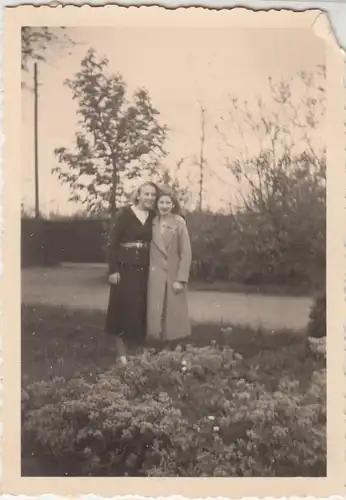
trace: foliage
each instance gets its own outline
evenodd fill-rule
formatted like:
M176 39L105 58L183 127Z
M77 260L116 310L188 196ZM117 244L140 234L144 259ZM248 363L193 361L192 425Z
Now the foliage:
M49 382L40 382L26 388L22 398L24 441L36 442L42 457L55 457L62 473L69 475L196 476L276 476L325 475L325 371L315 372L307 388L301 390L297 381L291 377L281 379L273 392L258 381L259 371L250 370L243 376L242 357L229 348L212 345L207 347L179 346L173 351L147 351L130 358L128 369L114 368L102 375L95 384L89 384L79 377L68 382L58 377Z
M162 475L193 474L220 475L323 475L325 464L324 414L325 410L325 359L312 353L304 335L287 331L273 333L229 326L222 329L216 325L194 325L190 346L183 342L173 352L158 346L156 350L143 353L141 349L130 346L131 357L128 369L114 368L115 350L111 339L101 333L105 314L101 311L78 311L55 307L34 306L23 308L22 354L23 397L22 404L24 476L30 468L34 475L127 474ZM157 466L157 457L150 445L158 442L163 468ZM279 456L277 463L268 465L267 457ZM248 452L246 445L257 443L257 452L254 446ZM223 440L216 449L215 440L218 436ZM234 457L227 461L230 446ZM90 430L91 434L83 438L83 430ZM113 456L120 450L123 457ZM245 434L245 442L239 438Z
M205 280L221 279L226 280L230 277L231 268L234 264L232 257L228 260L224 252L225 247L233 236L236 238L234 221L232 216L223 214L219 214L208 211L202 212L193 212L187 214L187 223L190 235L193 253L192 276Z
M81 262L85 263L106 261L106 251L105 244L108 234L109 221L95 220L91 218L53 219L36 220L32 218L22 217L21 222L21 263L22 267L27 267L33 265L56 265L62 262Z
M73 45L74 43L66 33L64 27L61 27L57 30L53 30L49 27L23 26L21 31L22 41L22 69L27 70L29 61L31 60L38 61L45 61L45 57L48 46L54 44Z
M319 338L327 336L326 335L327 326L326 321L326 288L315 299L310 311L309 317L309 321L307 329L307 333L309 337Z
M313 74L301 73L289 82L275 83L269 79L270 98L265 102L259 98L253 105L236 98L231 98L228 116L224 117L218 129L227 153L227 165L231 176L237 187L237 197L232 203L237 236L229 240L226 252L231 260L235 251L235 265L254 267L258 270L262 268L263 275L280 277L300 275L317 285L324 279L326 248L326 165L325 146L320 136L325 113L325 67L318 67ZM239 141L230 140L231 134L238 135Z
M60 264L62 256L61 249L59 243L57 231L50 225L48 221L26 217L22 217L21 222L21 267L40 266L55 266Z
M73 151L61 146L55 150L59 163L53 170L58 176L60 180L71 188L71 200L82 202L91 213L106 208L112 215L116 206L117 198L123 194L123 178L134 179L147 172L152 173L157 165L160 158L165 155L164 144L166 136L166 127L159 124L158 117L159 113L153 106L148 92L144 89L137 89L129 100L127 96L127 85L120 74L108 74L108 58L98 58L94 50L90 49L82 61L80 70L73 78L66 81L66 85L72 92L72 97L77 103L80 129L76 134L76 143Z
M326 352L327 347L326 342L326 336L318 338L314 337L308 337L309 347L310 351L314 353L316 357L318 357L326 359L326 355L327 351Z
M293 165L289 174L282 173L278 191L267 197L262 209L256 210L249 209L233 217L236 224L234 239L230 239L224 250L224 254L234 263L234 273L240 266L244 272L244 277L248 274L253 276L257 274L262 278L289 281L307 281L316 286L321 282L325 269L326 241L326 219L325 186L321 184L320 171L312 175L313 159L308 157L302 157ZM325 169L323 169L323 179L325 180Z
M325 109L325 68L317 68L313 74L302 73L288 82L269 82L269 100L258 99L254 105L236 98L230 100L229 113L218 127L227 158L227 164L231 179L236 183L237 199L233 199L230 213L216 214L209 211L186 213L191 238L193 254L192 277L202 281L225 280L248 285L301 286L305 289L323 289L326 264L326 160L324 143L320 139L320 126L324 119ZM68 84L79 104L83 132L77 134L77 149L72 153L61 147L58 152L60 163L56 170L62 181L70 185L74 197L84 202L88 213L104 215L115 203L115 191L122 196L122 177L131 178L143 173L143 165L152 171L162 155L166 129L158 124L157 113L152 107L148 95L143 91L139 117L138 93L134 94L135 104L130 105L125 98L126 86L120 75L106 75L108 60L99 61L91 50L82 63L82 69ZM174 171L167 172L162 166L157 169L161 180L174 186L185 200L189 198L189 189L180 189L181 167L186 159L180 159ZM95 245L101 245L99 235L107 232L107 220L94 227L94 242L90 234L90 248L94 247L93 255L104 261L107 249L107 235L102 242L102 247L96 251ZM78 241L79 229L75 226L76 250L73 259L86 260L86 245ZM115 164L111 152L116 149L119 158ZM107 140L114 149L107 151ZM242 141L232 140L236 133ZM129 114L132 119L124 124ZM125 139L119 142L119 135Z
M319 66L310 74L303 72L296 75L289 81L283 81L275 82L269 77L269 97L265 100L259 97L253 103L231 96L228 112L223 118L217 129L227 153L227 164L234 180L238 181L243 180L242 190L237 190L241 200L248 209L261 209L267 198L277 191L276 183L280 180L279 175L283 173L289 176L291 165L291 160L306 155L313 158L317 168L324 164L325 145L320 136L325 115L325 67ZM231 132L242 140L238 142L238 147L231 143L228 136ZM251 148L247 142L250 138Z
M231 214L214 213L206 212L187 212L186 217L192 243L193 259L191 278L200 282L213 282L236 283L246 286L266 286L300 288L310 293L325 267L323 240L317 245L318 237L309 239L297 227L296 231L291 230L292 240L287 233L286 245L280 253L269 252L268 248L273 234L269 227L262 226L262 230L258 233L260 220L250 214L241 214L235 217ZM81 215L72 217L52 217L43 224L41 236L37 233L33 236L29 229L31 219L23 218L22 223L24 231L21 243L24 257L32 255L31 247L33 239L48 238L54 240L55 253L59 253L59 260L70 262L107 262L109 222L109 217L104 218ZM24 228L28 225L28 231Z
M204 280L223 280L252 285L278 285L301 286L312 289L323 286L323 277L325 273L325 225L326 215L324 203L317 205L313 194L303 191L300 206L286 208L280 207L282 223L270 213L240 212L233 214L216 214L209 212L187 214L187 221L192 243L193 257L192 276ZM315 206L316 210L310 219L304 215ZM321 197L326 194L322 189Z

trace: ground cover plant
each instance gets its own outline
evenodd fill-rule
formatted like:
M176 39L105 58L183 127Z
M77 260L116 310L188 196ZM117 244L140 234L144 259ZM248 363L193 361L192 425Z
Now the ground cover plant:
M71 311L62 308L22 306L22 475L172 476L324 476L326 466L325 411L325 356L311 351L307 337L303 332L268 332L224 325L194 325L193 335L188 344L132 348L127 369L115 366L115 351L111 341L103 333L103 313L93 311Z

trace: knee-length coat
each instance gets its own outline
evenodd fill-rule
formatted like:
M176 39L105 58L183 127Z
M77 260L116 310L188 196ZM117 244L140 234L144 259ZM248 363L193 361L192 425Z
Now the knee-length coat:
M150 260L148 284L147 321L147 332L148 338L159 340L174 340L191 335L191 329L189 317L187 295L187 285L189 278L192 257L190 240L185 220L180 216L172 214L167 223L167 227L164 237L161 232L158 216L153 221L152 241L150 247ZM186 284L183 291L179 293L174 292L172 284L176 281L182 282Z

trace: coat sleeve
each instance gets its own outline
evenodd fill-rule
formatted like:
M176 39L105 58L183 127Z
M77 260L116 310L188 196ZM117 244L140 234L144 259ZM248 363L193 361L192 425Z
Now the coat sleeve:
M119 248L119 244L121 240L122 233L124 226L124 214L122 210L119 210L114 219L110 235L109 254L109 272L110 274L114 273L119 272L118 263L118 259L117 259Z
M190 238L188 233L187 226L185 221L182 217L179 223L178 237L179 239L180 259L179 266L177 276L177 280L186 284L189 280L190 269L192 260L192 254Z

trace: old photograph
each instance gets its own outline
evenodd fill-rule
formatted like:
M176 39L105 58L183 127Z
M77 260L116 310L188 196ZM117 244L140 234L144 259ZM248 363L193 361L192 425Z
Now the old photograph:
M337 272L328 238L336 223L328 189L339 184L331 172L331 157L338 152L340 125L335 118L334 151L331 146L332 100L338 58L307 15L282 12L243 15L249 22L227 22L224 14L203 9L174 11L159 8L111 10L95 9L46 9L46 19L37 8L31 23L20 21L17 70L20 99L16 148L12 135L8 146L20 158L17 207L20 331L7 340L20 371L20 423L20 478L31 480L78 478L127 480L177 478L292 479L282 485L310 479L309 486L337 475L341 452L331 453L331 446L344 438L330 405L342 406L341 392L331 396L328 353L338 345L329 329L329 284ZM87 490L73 482L75 492L101 493L97 486Z
M219 30L149 29L22 27L22 176L21 180L22 358L22 474L32 476L181 476L185 477L326 476L326 403L325 380L326 297L326 165L324 133L326 60L323 41L307 30Z

